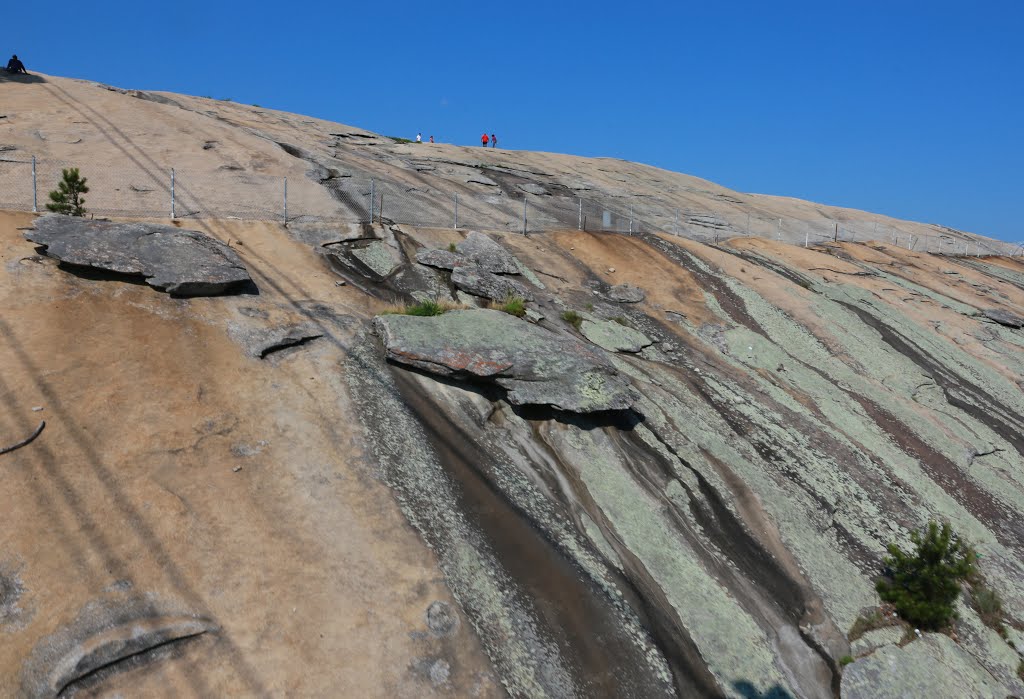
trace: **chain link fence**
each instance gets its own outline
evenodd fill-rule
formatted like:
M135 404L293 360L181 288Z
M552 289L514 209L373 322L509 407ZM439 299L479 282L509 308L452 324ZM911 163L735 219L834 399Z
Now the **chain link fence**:
M479 193L466 188L456 192L367 178L336 176L317 182L305 177L292 179L269 176L226 165L214 171L150 167L140 164L115 168L82 168L91 190L85 196L87 211L100 216L194 219L228 218L288 222L367 222L379 219L418 227L465 228L519 232L574 229L629 234L663 232L707 242L748 235L808 246L828 242L886 242L916 251L953 255L1024 255L1023 245L972 239L950 229L933 226L934 234L921 234L921 224L908 231L887 222L835 220L822 214L820 220L775 217L768 211L750 211L749 203L724 199L725 206L719 211L678 207L658 197L610 196L600 199L556 195L533 183L511 189L494 185L491 192ZM0 209L45 211L48 195L62 178L62 170L76 165L55 160L0 155ZM746 212L729 204L746 204ZM634 214L642 209L643 220Z

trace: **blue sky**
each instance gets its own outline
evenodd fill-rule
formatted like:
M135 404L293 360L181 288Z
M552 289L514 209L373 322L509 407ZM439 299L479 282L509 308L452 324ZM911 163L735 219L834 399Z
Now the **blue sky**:
M700 176L739 190L785 195L942 224L1010 240L1024 240L1020 210L1024 176L1024 2L836 2L534 2L246 2L92 3L59 1L41 4L22 2L4 7L4 51L19 53L31 71L91 79L130 88L157 89L230 99L331 119L390 135L414 137L418 130L448 142L476 144L482 131L495 132L504 147L623 158Z

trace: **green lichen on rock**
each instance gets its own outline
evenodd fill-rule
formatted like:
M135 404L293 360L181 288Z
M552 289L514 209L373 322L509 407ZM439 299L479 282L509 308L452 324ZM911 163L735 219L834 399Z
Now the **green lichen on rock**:
M645 347L650 345L654 342L641 332L613 321L594 321L584 320L581 325L580 330L584 337L605 350L612 352L621 352L638 353Z

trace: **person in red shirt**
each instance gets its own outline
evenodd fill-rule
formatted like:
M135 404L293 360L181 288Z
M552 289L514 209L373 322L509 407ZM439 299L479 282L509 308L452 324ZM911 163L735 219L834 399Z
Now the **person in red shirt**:
M488 134L484 133L481 138L481 142L482 146L486 148L488 145L489 139Z

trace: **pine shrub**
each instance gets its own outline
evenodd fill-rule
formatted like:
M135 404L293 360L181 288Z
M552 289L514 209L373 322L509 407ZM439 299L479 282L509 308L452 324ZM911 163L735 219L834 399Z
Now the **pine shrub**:
M935 630L946 627L955 618L954 603L960 591L960 582L977 573L975 566L976 555L970 547L956 536L948 523L929 522L923 532L913 532L910 536L915 549L907 553L894 543L888 546L889 555L884 560L888 575L877 582L876 588L882 599L893 604L902 618L921 628Z
M85 201L82 195L89 192L87 184L87 178L81 177L78 168L68 168L62 170L62 179L58 184L58 188L49 193L50 202L46 206L49 211L62 214L82 217L86 212L84 207Z

